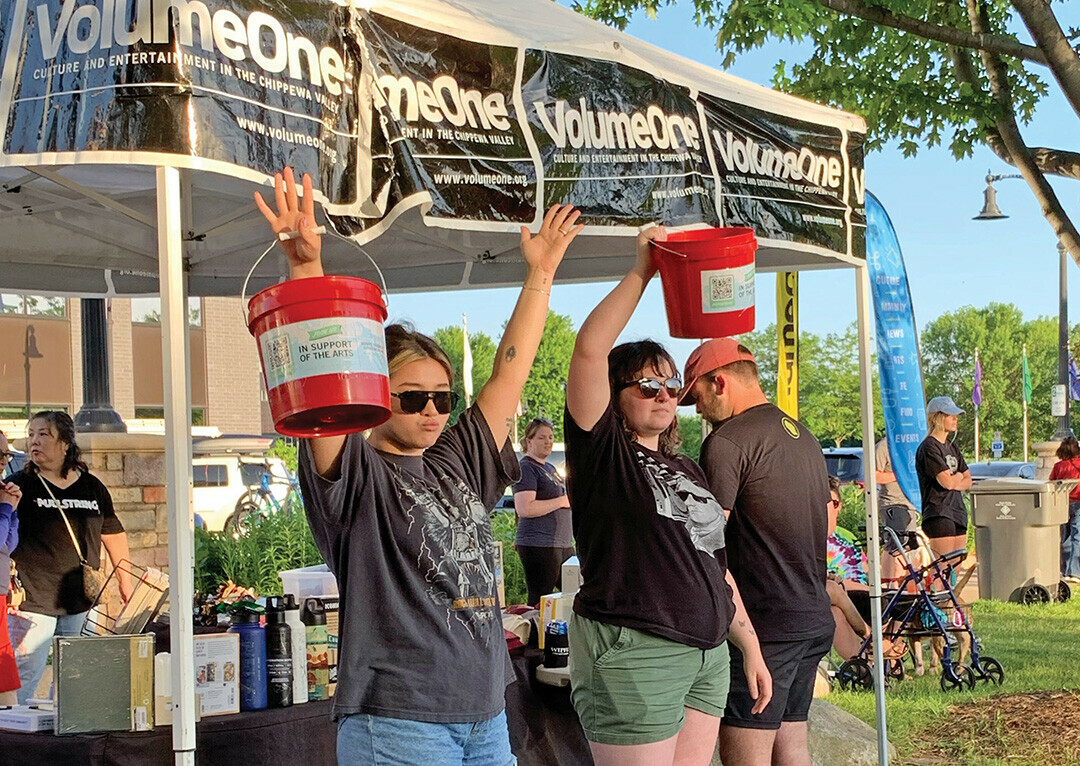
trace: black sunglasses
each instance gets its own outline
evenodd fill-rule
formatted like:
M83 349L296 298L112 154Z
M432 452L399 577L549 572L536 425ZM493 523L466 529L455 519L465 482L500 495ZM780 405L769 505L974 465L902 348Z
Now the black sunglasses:
M10 452L0 452L0 460L9 461L13 459L16 453Z
M651 399L656 397L662 388L666 389L669 396L676 399L682 388L682 381L678 376L674 376L662 381L658 379L646 377L636 380L623 383L618 387L617 392L636 385L644 398Z
M448 414L458 404L459 396L456 392L448 391L404 391L399 393L392 393L391 396L397 398L402 412L408 414L414 414L422 412L426 407L429 400L434 403L436 410L440 414Z

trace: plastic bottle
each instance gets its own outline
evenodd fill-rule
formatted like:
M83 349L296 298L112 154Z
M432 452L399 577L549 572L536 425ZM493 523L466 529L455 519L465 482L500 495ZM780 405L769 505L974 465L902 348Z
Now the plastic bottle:
M267 708L266 632L260 624L261 608L251 602L242 601L233 605L229 612L232 624L228 632L238 634L240 646L240 705L242 710L258 710Z
M329 700L329 647L325 613L321 598L310 597L305 600L301 618L306 627L306 646L309 700Z
M268 706L272 708L291 707L293 696L293 687L291 629L286 622L285 605L284 599L279 596L271 596L266 598L266 625Z
M285 608L285 619L291 630L293 682L293 704L300 704L308 701L308 687L306 637L306 627L300 619L300 608L293 594L285 594L284 598Z

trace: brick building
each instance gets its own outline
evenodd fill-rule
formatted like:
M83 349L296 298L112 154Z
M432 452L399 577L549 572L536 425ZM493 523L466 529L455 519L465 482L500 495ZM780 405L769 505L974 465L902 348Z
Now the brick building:
M25 418L28 397L31 409L63 409L74 415L82 405L82 379L80 299L0 294L0 425L17 433ZM190 362L193 425L217 427L222 433L272 433L256 345L246 328L240 298L192 298L188 311L191 325ZM112 404L123 419L137 429L153 428L164 412L161 348L160 304L157 298L115 299L106 300L108 326Z

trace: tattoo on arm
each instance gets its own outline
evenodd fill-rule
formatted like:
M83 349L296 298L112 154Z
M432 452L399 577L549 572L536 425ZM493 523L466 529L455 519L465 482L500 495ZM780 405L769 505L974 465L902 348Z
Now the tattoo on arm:
M514 359L517 354L515 346L510 346L505 353L505 360L508 362Z

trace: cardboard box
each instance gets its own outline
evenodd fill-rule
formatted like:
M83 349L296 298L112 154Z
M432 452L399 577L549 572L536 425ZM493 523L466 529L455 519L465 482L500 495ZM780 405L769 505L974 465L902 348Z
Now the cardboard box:
M45 710L24 706L13 706L8 708L0 708L0 729L14 731L35 733L40 732L53 732L56 717L52 710Z
M545 631L548 623L557 619L569 622L572 609L573 595L557 593L542 596L540 604L540 632L538 638L538 648L544 648Z
M143 635L56 637L53 642L54 661L53 665L56 693L56 712L54 732L58 734L116 731L148 731L154 727L154 638L152 634Z
M579 559L576 555L569 558L562 564L561 571L561 579L562 593L567 596L574 596L579 590L582 582Z
M328 688L329 694L332 698L336 691L336 686L338 679L338 652L340 631L339 622L339 596L327 594L320 597L323 603L326 620L328 644L328 671L329 679Z
M206 717L236 713L240 712L240 691L239 687L240 667L239 635L231 633L194 635L195 689L201 714Z

